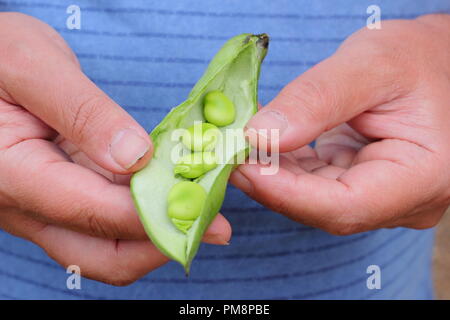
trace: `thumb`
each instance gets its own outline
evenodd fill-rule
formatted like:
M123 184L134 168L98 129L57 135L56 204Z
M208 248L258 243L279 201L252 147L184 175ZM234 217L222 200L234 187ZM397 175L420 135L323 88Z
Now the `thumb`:
M148 134L133 118L86 77L76 64L57 52L49 50L50 57L27 57L30 61L26 64L30 70L15 71L13 76L7 72L4 81L5 90L15 101L55 130L85 153L90 159L105 169L114 173L123 174L130 173L144 166L151 156L152 150L152 145Z
M258 134L258 144L270 146L271 129L278 130L280 152L290 152L314 141L320 134L349 120L361 113L375 106L391 100L402 94L401 89L405 87L396 83L404 80L405 76L399 76L399 66L384 53L377 52L368 54L366 50L343 47L334 55L315 66L287 85L267 106L262 108L247 124L247 130ZM250 140L253 145L255 140Z

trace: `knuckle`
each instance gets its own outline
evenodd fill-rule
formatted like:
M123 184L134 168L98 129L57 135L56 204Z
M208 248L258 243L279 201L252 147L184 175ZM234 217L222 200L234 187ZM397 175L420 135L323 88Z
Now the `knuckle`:
M296 210L295 206L293 201L287 197L282 195L282 193L278 194L277 196L273 196L269 198L266 195L266 193L260 193L252 195L253 198L262 203L274 211L288 216L292 218L293 220L298 221L297 214L294 214L299 210ZM287 189L285 194L291 194Z
M0 16L0 24L3 28L0 28L0 36L2 39L2 43L0 47L0 55L1 61L8 62L1 64L2 69L12 76L18 76L25 70L27 71L35 69L39 65L39 61L43 56L43 50L38 50L36 45L40 40L39 30L32 34L25 31L30 28L36 30L33 20L39 21L38 20L24 14L16 12L12 12L10 13L2 13ZM10 32L10 30L15 30L15 32Z
M117 260L121 258L114 254L113 256L108 257L108 263L103 265L99 265L95 270L91 270L84 275L85 277L111 285L121 287L127 286L138 280L141 277L138 273L128 270L127 266ZM109 260L110 257L113 260Z
M0 150L6 149L17 142L22 141L23 139L22 135L20 135L19 129L29 125L26 120L27 117L25 111L19 110L20 109L15 110L15 107L9 108L0 105Z
M286 94L286 98L290 100L302 110L303 116L312 121L317 122L323 119L325 119L330 115L337 105L337 96L335 91L331 89L331 87L320 80L305 78L299 79L294 84L294 85Z
M393 85L392 88L396 89L395 83L400 81L398 75L402 74L405 76L400 78L403 84L409 76L414 77L415 66L409 66L407 69L407 61L410 59L402 49L395 47L388 48L387 45L381 42L377 46L377 50L373 49L373 52L370 56L371 64L372 66L376 65L376 68L372 68L371 73L375 73L374 76L378 76L378 79L385 79L387 85Z
M423 215L420 218L416 219L415 223L410 224L405 226L413 229L420 230L429 229L435 227L440 221L442 217L445 213L446 212L446 208L442 208L433 212L428 212Z
M51 214L48 218L58 224L70 226L71 228L96 237L107 239L113 239L117 237L118 233L118 228L99 209L91 204L94 202L89 202L89 198L85 201L81 201L80 203L71 203L66 205L65 208L60 209L58 213Z
M97 237L108 239L115 239L121 236L125 236L129 234L128 229L127 231L123 230L124 228L120 226L117 222L110 218L110 216L103 214L98 210L85 209L83 214L88 232Z
M285 214L289 211L289 207L288 203L279 197L275 198L274 198L270 204L270 207L275 211L279 213Z
M411 44L415 39L407 29L394 23L385 22L385 24L380 32L376 32L363 28L345 40L339 49L338 54L344 55L353 63L357 63L360 69L366 70L367 76L385 81L387 86L394 89L394 91L400 91L399 94L412 89L417 85L418 81L423 65L416 63L419 53L411 49ZM410 41L398 41L399 38L403 39L407 39ZM410 28L415 28L411 24Z
M335 236L346 236L351 235L357 233L357 231L351 226L340 226L342 227L337 226L333 226L324 230Z
M300 101L303 109L306 113L312 120L316 120L325 119L329 114L332 107L336 105L336 94L331 90L329 86L319 80L308 79L304 79L299 82L298 90L296 94L297 96L296 98Z
M72 139L75 143L81 143L89 137L93 130L92 128L101 123L105 107L109 102L105 96L101 95L92 95L84 99L69 111L70 114L68 122L69 134Z
M27 26L33 21L37 21L42 24L38 19L26 14L19 12L15 12L11 11L13 12L0 12L0 23L2 26L2 28L0 28L0 32L5 31L16 30L16 29L21 27L22 26Z
M0 15L0 21L4 21L2 20L7 19L23 16L21 15L26 16L25 14L18 12L1 12Z
M128 273L120 272L112 272L112 274L107 276L109 277L108 278L101 280L104 282L111 285L119 287L124 287L129 285L133 283L138 280L139 277L137 275L135 276Z
M434 227L438 224L439 220L432 220L428 221L413 225L411 228L417 230L422 230L429 229Z
M32 16L19 12L12 11L10 12L1 12L0 15L0 20L1 22L5 21L7 22L13 20L18 20L20 21L25 19L26 20L30 20L37 19L32 17Z
M363 226L357 221L351 218L341 218L340 220L336 221L333 223L328 225L324 230L331 234L337 236L346 236L358 233L365 231L364 230Z
M0 61L8 61L0 65L2 69L11 76L20 76L23 71L27 71L24 76L29 76L29 70L37 70L36 73L42 72L43 65L42 61L46 61L50 55L55 60L61 55L55 56L55 53L62 53L75 65L79 66L78 60L73 52L61 36L50 26L37 18L18 12L6 12L0 14L0 37L2 41L0 48ZM14 33L9 31L14 29ZM28 30L33 30L32 34Z
M6 64L2 64L2 68L9 78L13 80L22 81L22 77L25 76L23 70L34 70L37 62L36 57L35 51L33 48L33 44L23 38L19 38L14 40L8 41L3 48L1 55L2 60L9 62Z
M442 202L443 202L445 208L450 208L450 185L445 184L443 188L443 198Z
M104 221L101 221L104 219L100 219L98 215L94 212L88 212L86 215L87 226L90 233L99 237L106 238L111 238L111 233L105 225Z
M107 273L102 273L107 275L104 281L112 285L121 287L130 285L136 281L142 276L143 276L143 272L132 263L129 261L122 258L120 253L119 242L121 240L116 240L114 244L115 248L113 248L112 253L111 259L112 263L108 267Z

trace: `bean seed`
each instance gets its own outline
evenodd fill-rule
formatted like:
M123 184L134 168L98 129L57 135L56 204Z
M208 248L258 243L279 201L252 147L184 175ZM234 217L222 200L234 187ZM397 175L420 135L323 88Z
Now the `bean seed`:
M204 116L207 121L219 127L227 126L235 121L236 115L235 107L233 103L222 91L218 90L213 90L206 94L203 101L204 103Z
M182 143L188 148L193 151L206 151L213 150L221 134L220 130L214 125L209 123L202 123L198 122L187 129L183 135L181 139Z
M217 161L214 152L193 152L195 153L188 154L180 158L174 168L174 173L180 175L185 178L192 179L199 177L209 171L217 167Z
M173 186L169 192L167 200L168 206L167 213L173 224L182 232L186 233L201 213L207 196L206 192L202 186L192 181L181 181Z

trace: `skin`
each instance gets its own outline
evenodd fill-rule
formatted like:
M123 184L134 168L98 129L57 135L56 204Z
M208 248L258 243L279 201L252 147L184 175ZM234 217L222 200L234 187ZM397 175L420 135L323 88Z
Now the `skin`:
M282 153L280 169L276 175L260 175L261 165L242 164L232 175L232 182L256 200L298 222L325 230L336 235L347 235L374 229L402 227L421 229L435 226L450 203L450 15L427 15L414 20L401 20L383 21L381 30L362 29L345 40L335 54L312 68L286 86L279 95L250 120L247 127L250 135L261 129L280 129L279 149ZM264 146L271 138L259 134L258 138ZM306 145L314 140L318 141L313 149Z
M151 141L143 128L83 74L74 54L57 32L37 19L18 13L0 13L0 124L0 229L33 242L45 250L49 256L65 267L72 264L79 265L83 276L115 285L127 285L168 261L148 239L136 213L129 191L129 174L143 167L150 160L152 152ZM219 214L205 234L204 241L216 244L227 244L231 234L230 224ZM133 144L126 143L130 138L131 131ZM125 136L128 140L124 142L119 139Z

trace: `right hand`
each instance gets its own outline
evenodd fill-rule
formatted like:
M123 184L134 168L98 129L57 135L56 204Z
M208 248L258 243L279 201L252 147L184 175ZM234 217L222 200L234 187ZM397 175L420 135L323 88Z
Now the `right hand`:
M60 36L49 26L31 17L17 13L0 13L0 134L0 228L12 234L29 240L41 247L62 266L79 265L82 276L117 285L126 285L168 261L148 239L136 213L128 187L129 175L147 164L152 155L152 144L145 130L128 114L90 81L82 72L75 55ZM230 224L219 214L207 231L204 241L217 244L227 244L231 234Z
M270 148L270 129L278 130L280 141L272 141L281 151L279 171L271 175L262 173L263 163L243 164L233 173L232 182L254 199L300 223L321 229L336 235L348 235L377 229L402 227L418 229L430 228L436 225L450 204L450 107L450 66L449 62L450 42L450 15L434 14L420 17L414 20L398 20L384 21L381 30L363 28L348 38L331 57L321 62L290 83L265 107L260 110L247 124L250 141L256 145ZM314 150L307 145L316 140Z

